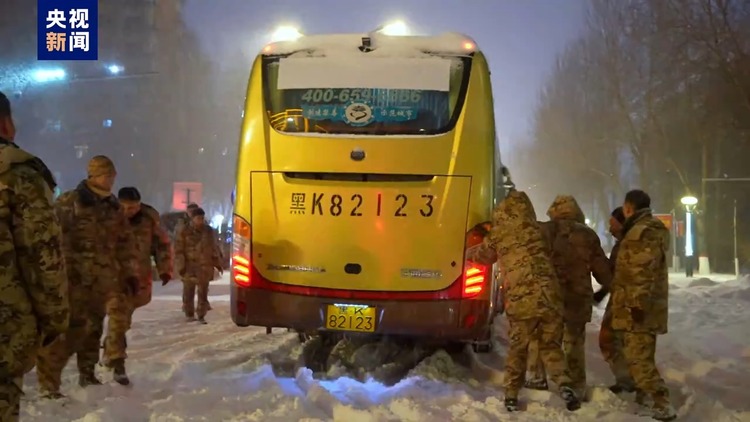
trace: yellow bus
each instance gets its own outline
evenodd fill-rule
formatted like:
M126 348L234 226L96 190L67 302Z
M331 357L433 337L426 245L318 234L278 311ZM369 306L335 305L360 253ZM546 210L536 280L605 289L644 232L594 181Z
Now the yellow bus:
M480 224L490 219L493 205L504 196L509 176L500 159L496 141L490 73L485 57L470 37L453 33L436 36L391 36L374 33L366 34L313 35L267 45L253 63L247 89L236 172L231 283L231 316L237 326L285 327L303 333L360 333L428 338L473 344L478 351L489 350L493 320L498 308L498 286L492 269L465 260L467 242L477 242Z

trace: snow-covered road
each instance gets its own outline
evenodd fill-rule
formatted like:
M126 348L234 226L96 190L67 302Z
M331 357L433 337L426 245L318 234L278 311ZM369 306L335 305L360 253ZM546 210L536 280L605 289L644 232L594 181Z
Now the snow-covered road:
M421 363L405 380L390 388L373 381L362 383L344 377L331 381L313 380L310 373L302 370L293 377L276 376L270 363L281 358L293 359L302 350L295 335L280 329L268 336L262 328L235 328L228 315L228 283L224 280L212 285L210 299L214 308L208 315L208 326L185 322L180 310L180 282L173 282L165 288L156 285L154 302L138 312L130 335L128 368L133 385L125 388L111 382L110 374L101 371L105 386L80 390L73 359L64 373L63 392L70 398L58 402L40 401L37 397L35 372L26 376L26 396L22 406L22 421L329 421L494 421L509 420L532 421L625 421L650 420L636 415L632 397L616 397L605 388L612 380L597 348L598 315L588 329L589 382L593 387L591 400L575 413L565 412L561 400L546 392L524 391L521 399L529 404L525 413L510 416L502 407L502 390L491 381L468 378L465 369L454 364L446 354L439 352ZM672 281L669 334L659 339L657 361L671 389L680 420L721 422L750 421L750 281L719 278L691 281L675 276ZM502 370L505 339L505 321L499 317L497 333L497 354L481 355L483 364Z

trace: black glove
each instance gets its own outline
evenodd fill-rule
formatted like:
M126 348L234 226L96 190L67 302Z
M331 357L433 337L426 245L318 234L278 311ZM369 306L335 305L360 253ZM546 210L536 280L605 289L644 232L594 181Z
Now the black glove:
M638 324L642 324L645 320L645 314L643 310L639 308L631 308L630 310L632 321Z
M138 294L139 290L139 281L137 277L129 277L125 282L127 288L129 293L134 296Z
M162 286L164 286L171 280L171 276L165 273L159 275L159 278L162 282Z
M609 293L609 291L605 288L603 288L593 293L593 300L596 305L600 304Z

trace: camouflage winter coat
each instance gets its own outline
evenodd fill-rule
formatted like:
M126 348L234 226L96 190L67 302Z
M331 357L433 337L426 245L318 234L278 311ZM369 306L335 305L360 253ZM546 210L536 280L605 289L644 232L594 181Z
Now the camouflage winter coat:
M616 262L620 246L620 241L616 240L615 244L612 249L609 256L610 269L614 277L615 270L616 266Z
M667 334L668 318L668 278L667 253L669 246L669 232L662 222L653 216L650 209L638 211L626 221L619 250L617 254L616 269L612 289L611 303L613 315L613 329L635 332L647 332L657 334Z
M63 249L71 291L71 303L79 304L74 306L87 306L89 302L103 300L109 293L125 291L125 280L138 277L137 247L128 220L121 211L119 201L112 195L102 197L93 192L88 186L86 181L82 181L76 189L63 193L56 201L55 208L62 228L63 238Z
M493 211L493 228L482 244L468 251L466 258L489 265L497 258L503 280L503 290L507 317L517 320L531 319L552 314L563 316L563 303L559 283L550 256L548 244L544 237L532 205L527 195L519 191L511 191L508 195Z
M542 228L551 245L553 262L562 290L565 307L565 320L571 322L591 322L593 299L593 291L591 281L592 273L598 283L609 289L612 278L609 261L601 246L600 240L596 232L585 224L585 216L573 196L561 195L554 200L547 213L551 220L542 224Z
M158 275L167 274L171 279L172 273L172 253L170 241L166 232L161 226L159 213L152 207L146 204L141 204L141 210L135 215L129 219L137 247L138 258L139 282L138 294L133 303L136 308L151 303L153 276L151 258L155 261Z
M175 248L175 266L182 279L200 282L206 282L214 279L214 267L221 267L220 254L215 232L209 226L204 224L200 227L196 227L192 224L188 224L176 233Z
M42 161L0 138L0 381L20 377L33 368L36 349L42 339L50 341L67 331L69 317L68 288L61 248L61 232L52 204L52 190L55 186L52 176Z

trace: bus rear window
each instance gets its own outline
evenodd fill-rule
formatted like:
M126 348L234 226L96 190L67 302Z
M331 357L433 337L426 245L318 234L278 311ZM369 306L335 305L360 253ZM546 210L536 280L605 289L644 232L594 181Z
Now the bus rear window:
M376 135L424 135L445 133L454 127L462 108L468 83L471 59L466 57L395 58L340 59L335 57L328 58L308 57L297 58L263 57L263 84L266 108L271 126L277 131L289 133L365 134Z

